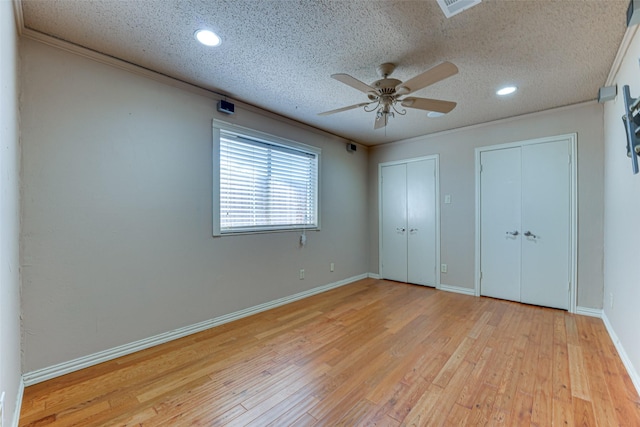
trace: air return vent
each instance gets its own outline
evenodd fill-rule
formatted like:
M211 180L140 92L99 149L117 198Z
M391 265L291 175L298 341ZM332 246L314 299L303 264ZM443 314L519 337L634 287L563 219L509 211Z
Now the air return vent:
M467 9L480 3L482 0L437 0L437 1L444 13L447 18L450 18L455 15Z

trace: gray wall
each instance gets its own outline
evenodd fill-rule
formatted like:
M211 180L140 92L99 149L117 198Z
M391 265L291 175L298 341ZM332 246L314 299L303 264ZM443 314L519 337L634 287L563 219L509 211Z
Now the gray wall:
M578 285L577 304L582 307L601 308L603 291L603 113L601 104L591 103L584 105L550 111L482 125L379 146L370 150L369 174L370 250L370 268L372 272L378 272L378 163L435 154L440 154L441 263L448 263L448 273L441 275L441 284L473 289L474 285L475 233L475 147L506 143L562 134L577 133L578 137ZM444 197L447 193L451 195L451 204L443 204Z
M21 374L20 319L20 274L19 251L20 213L19 184L20 163L19 132L18 86L18 42L12 1L0 1L0 394L5 391L5 404L4 425L11 425L15 422L13 418L16 406Z
M354 154L345 151L345 141L270 114L237 105L235 116L219 116L215 109L215 100L29 40L21 41L23 68L22 118L23 164L23 262L24 370L28 372L121 345L368 272L367 151L362 147ZM212 238L211 122L214 117L321 148L321 231L308 233L307 246L299 248L299 233L291 232ZM306 271L305 281L298 278L301 267ZM335 262L335 272L329 272L329 263Z
M605 218L604 309L605 315L624 349L623 360L625 357L633 367L631 374L637 388L640 392L640 341L639 337L640 323L640 311L638 307L640 300L640 290L638 266L640 265L640 230L637 225L640 211L640 175L632 175L631 162L625 151L626 134L620 118L624 111L624 100L621 94L614 100L605 104L604 118L605 134L605 174L604 178L605 194ZM640 76L638 64L640 53L640 33L635 33L616 76L611 84L617 84L620 94L624 85L629 85L632 97L640 97ZM635 31L635 27L627 31Z

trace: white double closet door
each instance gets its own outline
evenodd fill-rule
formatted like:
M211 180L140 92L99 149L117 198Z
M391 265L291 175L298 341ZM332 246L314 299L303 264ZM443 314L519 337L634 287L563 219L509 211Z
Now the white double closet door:
M480 295L569 310L572 273L571 225L572 193L571 139L563 138L558 140L484 151L480 151Z
M437 178L437 157L433 157L399 163L380 164L380 269L382 278L403 282L431 286L437 286L438 238Z

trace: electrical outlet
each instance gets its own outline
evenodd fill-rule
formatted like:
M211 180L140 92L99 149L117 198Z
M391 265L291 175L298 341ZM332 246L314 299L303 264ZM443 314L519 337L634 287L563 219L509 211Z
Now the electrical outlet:
M613 309L614 307L614 294L611 292L610 291L609 298L610 308Z
M305 271L304 269L300 269L299 274L300 281L301 279L302 281L305 277Z
M441 270L440 268L441 273L447 273L448 269L448 268L447 264L443 264L445 263L441 264Z
M335 266L333 262L331 262L330 265L330 272L334 272L334 270Z
M444 196L444 203L446 204L450 204L451 202L451 195L448 194Z

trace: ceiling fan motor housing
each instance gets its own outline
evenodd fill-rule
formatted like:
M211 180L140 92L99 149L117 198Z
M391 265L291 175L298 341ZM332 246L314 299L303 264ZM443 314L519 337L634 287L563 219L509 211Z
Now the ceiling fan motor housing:
M379 94L384 95L382 94L390 95L395 94L395 87L403 82L397 79L387 78L383 78L385 79L378 80L373 83L373 87L377 89Z

